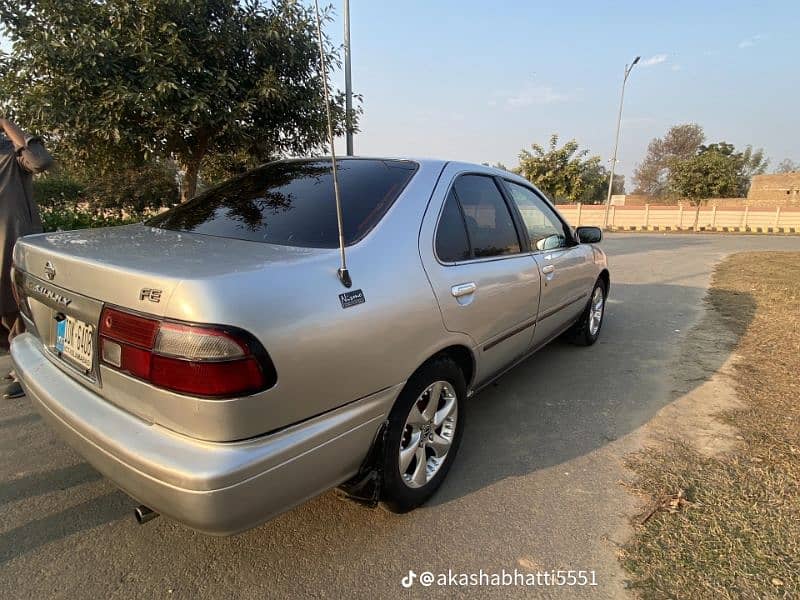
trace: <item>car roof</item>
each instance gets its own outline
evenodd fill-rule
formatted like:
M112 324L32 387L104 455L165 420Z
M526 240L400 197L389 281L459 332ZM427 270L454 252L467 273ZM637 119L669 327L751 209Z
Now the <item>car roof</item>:
M454 164L467 169L474 169L479 172L490 173L523 183L529 186L532 185L528 180L513 172L487 165L465 161L442 159L426 157L402 156L378 156L361 155L357 156L336 156L337 161L348 160L367 160L390 161L412 161L417 163L421 166L438 168L442 168L448 164ZM318 157L302 157L283 159L285 161L308 161L331 160L331 156L320 156Z

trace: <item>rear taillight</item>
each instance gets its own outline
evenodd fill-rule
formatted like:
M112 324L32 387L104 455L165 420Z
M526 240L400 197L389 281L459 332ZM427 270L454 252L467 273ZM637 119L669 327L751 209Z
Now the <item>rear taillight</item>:
M114 308L105 308L102 313L99 327L100 359L104 365L146 381L158 387L185 394L217 398L247 395L263 390L275 384L276 378L274 367L262 347L252 336L234 328L167 322Z

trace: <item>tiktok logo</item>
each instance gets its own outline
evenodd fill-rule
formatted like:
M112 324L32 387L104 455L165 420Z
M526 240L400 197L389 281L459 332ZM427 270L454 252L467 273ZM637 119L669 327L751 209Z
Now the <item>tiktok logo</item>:
M412 587L417 576L417 575L413 570L409 570L408 575L404 576L401 580L401 585L407 589Z

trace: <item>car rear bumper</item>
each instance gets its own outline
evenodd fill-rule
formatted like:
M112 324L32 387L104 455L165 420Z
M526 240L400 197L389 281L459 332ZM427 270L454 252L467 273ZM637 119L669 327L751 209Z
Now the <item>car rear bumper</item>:
M11 351L15 370L28 397L42 415L60 435L96 468L139 502L196 530L215 535L228 535L250 528L352 477L357 471L402 386L397 385L332 411L271 434L238 442L223 443L199 441L147 422L114 406L52 364L39 341L32 334L24 334L14 339Z

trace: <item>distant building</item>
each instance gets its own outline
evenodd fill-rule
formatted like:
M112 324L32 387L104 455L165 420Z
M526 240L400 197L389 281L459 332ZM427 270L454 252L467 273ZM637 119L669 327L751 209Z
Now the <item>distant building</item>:
M753 177L747 199L749 205L757 206L800 206L800 172L792 172L777 174L757 175Z

